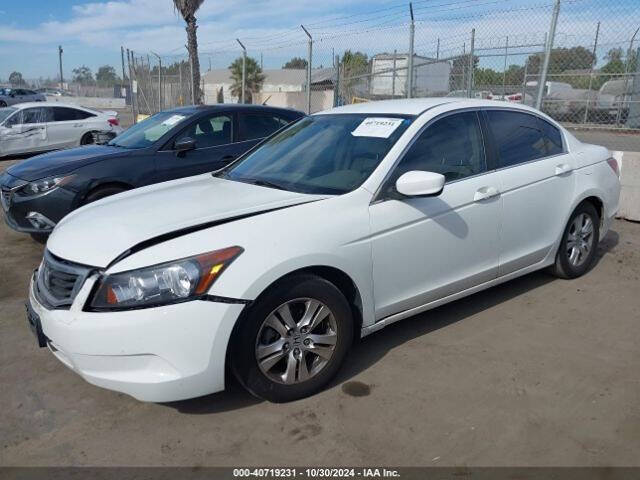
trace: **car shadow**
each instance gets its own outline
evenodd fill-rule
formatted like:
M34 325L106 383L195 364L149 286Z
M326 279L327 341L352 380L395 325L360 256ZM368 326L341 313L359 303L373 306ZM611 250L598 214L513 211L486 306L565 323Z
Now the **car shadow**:
M333 381L328 385L327 389L332 389L342 385L343 389L350 380L377 363L392 349L407 342L458 322L476 314L555 281L563 281L542 270L526 275L439 307L392 324L383 329L364 338L353 347L348 356L343 367ZM212 414L245 408L263 402L247 392L233 379L225 391L194 399L161 404L186 414ZM606 254L619 244L619 233L610 230L598 246L595 258L590 270L594 269ZM357 390L360 385L349 385Z

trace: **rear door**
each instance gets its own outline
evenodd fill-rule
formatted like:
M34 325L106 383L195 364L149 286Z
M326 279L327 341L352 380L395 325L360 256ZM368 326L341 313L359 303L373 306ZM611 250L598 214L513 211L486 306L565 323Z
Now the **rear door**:
M486 113L486 119L493 135L502 187L503 215L502 230L500 238L500 263L499 274L502 276L540 262L548 255L562 231L573 199L575 182L574 160L567 150L560 130L549 122L531 113L513 110L490 109Z
M11 126L11 128L6 129L2 139L5 146L3 149L7 154L15 154L41 151L49 148L47 137L47 126L46 119L51 113L49 107L34 107L21 110L9 118L5 126Z
M247 150L255 145L261 140L269 136L281 128L291 123L294 119L279 112L273 111L266 111L264 112L242 112L238 114L239 136L238 141L244 143Z
M81 138L86 132L87 119L96 116L88 112L70 107L62 107L52 106L53 115L47 126L51 146L56 149L73 147L79 145Z

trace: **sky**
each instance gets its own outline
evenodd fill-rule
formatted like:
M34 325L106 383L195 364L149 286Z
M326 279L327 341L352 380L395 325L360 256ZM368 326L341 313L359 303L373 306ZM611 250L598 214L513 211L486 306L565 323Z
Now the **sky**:
M172 0L113 0L109 1L57 0L8 0L0 3L0 80L7 79L11 71L20 71L26 79L58 76L58 44L64 48L63 65L65 78L69 78L73 68L86 64L94 72L102 65L109 64L121 71L120 45L154 61L153 52L163 56L165 64L184 56L186 39L183 19L173 10ZM265 68L279 68L290 57L307 55L307 38L299 25L305 24L314 38L314 66L331 65L334 54L340 54L347 49L361 50L371 55L378 52L407 51L409 27L408 1L392 0L206 0L197 14L201 69L225 68L242 52L235 39L240 38L247 47L249 55L257 59L262 55ZM509 45L534 45L512 50L513 60L540 49L551 18L553 0L413 0L416 25L416 53L435 56L439 37L441 57L469 49L471 28L476 28L476 48L485 50L484 65L499 67L503 59L491 57L491 52L503 46L508 35L511 39ZM562 0L556 45L593 45L597 21L601 22L598 56L602 58L608 49L617 46L627 47L635 29L640 25L640 0Z

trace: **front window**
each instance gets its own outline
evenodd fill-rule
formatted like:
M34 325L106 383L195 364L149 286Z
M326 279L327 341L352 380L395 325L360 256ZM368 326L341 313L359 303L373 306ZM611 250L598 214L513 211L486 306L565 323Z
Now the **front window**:
M0 108L0 124L1 124L11 115L18 110L14 108Z
M160 112L134 125L108 143L108 145L131 149L145 148L150 146L154 143L169 131L189 117L189 114L184 113L166 112Z
M219 173L222 178L306 193L321 194L342 194L353 190L361 185L372 173L410 124L413 117L393 115L355 114L329 114L306 117L272 137L242 160Z

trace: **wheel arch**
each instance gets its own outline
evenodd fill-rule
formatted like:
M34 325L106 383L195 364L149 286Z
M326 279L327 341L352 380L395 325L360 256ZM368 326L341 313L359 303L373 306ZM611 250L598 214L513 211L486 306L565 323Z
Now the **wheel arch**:
M79 206L85 205L87 197L97 191L103 188L114 187L121 188L126 191L134 188L134 186L122 181L110 180L106 180L99 183L94 184L90 185L88 189L83 193L79 202Z

